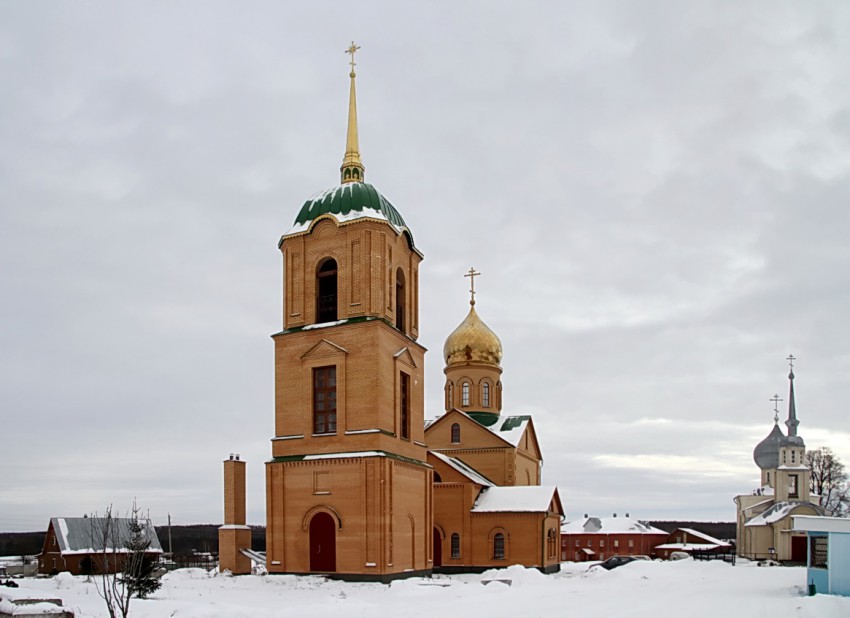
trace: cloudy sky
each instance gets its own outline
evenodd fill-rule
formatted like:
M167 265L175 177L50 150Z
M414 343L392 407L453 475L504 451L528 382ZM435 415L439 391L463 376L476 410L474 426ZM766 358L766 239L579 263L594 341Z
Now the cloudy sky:
M533 413L544 454L544 482L556 483L569 515L626 513L642 518L734 519L733 495L751 491L759 481L751 450L771 429L774 392L787 401L787 355L794 353L800 431L810 448L828 444L850 464L850 213L850 6L845 2L687 2L0 2L0 530L44 530L49 517L128 507L134 496L158 524L222 521L221 460L238 451L249 463L249 521L264 524L264 469L273 433L273 346L269 335L281 329L281 259L276 245L306 198L337 183L344 147L348 78L346 46L357 41L361 148L368 178L400 209L426 257L421 270L421 343L427 347L426 417L442 413L442 344L467 311L469 266L484 272L476 283L479 314L502 338L506 414Z

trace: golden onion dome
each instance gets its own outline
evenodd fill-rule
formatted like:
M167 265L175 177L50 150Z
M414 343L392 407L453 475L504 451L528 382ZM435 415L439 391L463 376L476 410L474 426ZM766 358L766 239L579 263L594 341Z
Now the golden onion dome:
M479 363L499 366L502 356L502 346L498 337L480 318L475 310L473 301L468 315L458 327L450 334L445 343L443 352L446 366L474 363Z

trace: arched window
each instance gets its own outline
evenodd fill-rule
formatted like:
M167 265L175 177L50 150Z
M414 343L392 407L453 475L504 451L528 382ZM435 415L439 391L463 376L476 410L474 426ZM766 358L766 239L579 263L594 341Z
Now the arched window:
M434 481L435 483L439 483L442 482L441 475L437 472L435 470L434 475Z
M490 407L490 385L488 382L484 382L482 388L482 407Z
M456 559L460 557L460 538L458 533L453 533L451 536L451 558Z
M399 330L404 331L405 325L405 285L404 274L401 268L397 268L396 287L396 326Z
M467 407L470 405L470 386L468 382L464 382L462 385L462 406Z
M493 559L505 559L505 539L503 533L496 533L493 539Z
M451 427L451 440L452 444L460 444L461 431L459 423L454 423Z
M337 306L337 264L334 259L329 258L321 262L317 270L316 293L317 297L316 302L316 323L322 323L335 321L338 319Z

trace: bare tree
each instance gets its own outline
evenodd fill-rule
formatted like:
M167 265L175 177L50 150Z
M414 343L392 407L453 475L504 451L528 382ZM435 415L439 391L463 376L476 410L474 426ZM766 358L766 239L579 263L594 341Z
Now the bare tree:
M152 576L153 565L152 560L145 554L152 544L148 534L150 527L148 521L140 517L140 510L134 501L129 517L122 519L113 516L111 504L103 517L95 515L91 517L91 529L92 547L96 552L95 567L100 576L97 586L98 593L105 602L110 618L127 618L131 599L133 595L143 598L160 587L160 582Z
M118 519L112 516L112 505L110 505L103 516L94 514L90 519L92 547L96 552L96 569L100 575L97 585L98 594L105 602L110 618L126 618L129 612L130 597L132 593L124 579L119 574L119 562L121 554L116 552L117 548L121 546L120 540L121 536Z
M848 476L844 465L829 447L821 447L806 453L806 462L811 470L810 492L820 496L820 505L832 512L837 516L847 516L850 512L850 487L848 483Z

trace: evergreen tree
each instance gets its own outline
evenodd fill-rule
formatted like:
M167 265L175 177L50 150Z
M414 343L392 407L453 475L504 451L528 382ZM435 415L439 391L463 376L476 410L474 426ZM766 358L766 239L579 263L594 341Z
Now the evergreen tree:
M139 518L138 508L134 505L129 524L129 535L123 546L129 551L123 574L123 578L131 594L135 594L139 598L145 598L160 588L161 582L153 575L154 561L147 557L145 552L150 548L152 542L148 534L150 525L148 521Z

